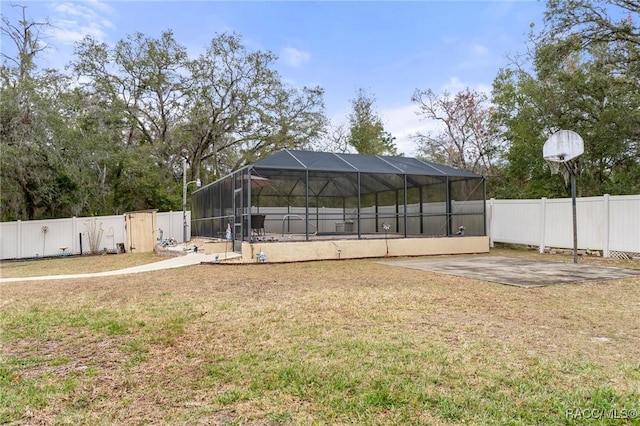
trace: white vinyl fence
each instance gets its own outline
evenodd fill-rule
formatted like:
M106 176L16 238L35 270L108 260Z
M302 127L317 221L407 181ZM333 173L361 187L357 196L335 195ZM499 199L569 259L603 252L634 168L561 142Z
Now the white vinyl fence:
M487 201L487 228L491 243L496 242L522 244L538 246L541 253L547 248L573 248L573 227L572 202L571 198L557 199L549 199L543 198L538 200L498 200L492 199ZM621 253L640 253L640 195L618 196L605 195L597 197L576 198L577 236L578 249L602 251L604 257L608 257Z
M89 252L89 244L86 234L93 220L102 228L103 232L99 245L100 249L115 250L120 242L126 245L125 216L120 215L49 220L6 222L0 224L0 259L15 259L62 255L62 247L66 247L65 252L71 254L81 254L80 240L82 235L83 252ZM547 247L573 249L572 213L571 199L543 199L536 200L500 200L492 199L487 201L487 230L491 243L498 242L530 245L539 247L541 252ZM640 253L640 195L618 196L605 195L600 197L577 198L577 237L579 249L601 251L606 258L619 253ZM163 238L172 238L183 243L183 220L181 211L157 213L157 227L162 230ZM336 211L334 216L322 211L327 228L318 231L332 231L335 224L349 218ZM266 221L265 226L269 232L278 233L282 231L282 218L272 221ZM293 220L287 232L304 232L304 222ZM190 224L191 213L187 211L187 224ZM259 212L269 214L270 210L261 208ZM372 225L364 220L363 227ZM473 211L477 211L477 206L470 206ZM290 212L303 214L303 210ZM468 227L471 223L463 223Z
M123 243L127 247L125 223L125 215L116 215L112 216L80 217L61 219L5 222L0 223L0 259L12 259L31 258L55 256L65 254L90 253L89 236L92 226L97 230L102 230L98 244L98 250L117 251L118 244ZM157 227L162 230L163 239L173 238L180 243L183 242L183 212L157 212ZM187 211L187 224L190 224L190 212Z

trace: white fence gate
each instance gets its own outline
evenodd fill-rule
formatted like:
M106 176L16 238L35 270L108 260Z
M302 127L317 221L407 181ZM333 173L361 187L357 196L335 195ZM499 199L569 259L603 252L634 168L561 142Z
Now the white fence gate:
M97 229L102 230L98 246L99 250L117 251L118 243L128 247L126 239L125 215L115 215L105 216L43 220L4 222L0 224L0 259L13 259L46 257L67 254L78 254L90 252L88 233L94 221ZM183 240L183 212L157 212L157 227L162 230L163 239L173 238L181 244ZM187 225L190 224L190 211L187 211ZM189 228L186 235L190 235Z
M487 212L488 232L491 242L502 242L538 246L541 253L546 248L573 248L573 219L571 199L549 199L543 198L538 200L488 200ZM577 198L576 205L578 249L600 250L606 258L621 253L640 253L640 195L618 196L605 195L598 197Z

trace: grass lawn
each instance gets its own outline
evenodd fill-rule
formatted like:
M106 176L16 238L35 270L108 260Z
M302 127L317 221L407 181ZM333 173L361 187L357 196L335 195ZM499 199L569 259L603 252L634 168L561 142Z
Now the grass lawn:
M527 289L383 265L372 259L291 264L209 265L114 277L1 284L0 424L364 424L371 425L408 424L581 424L600 416L595 424L640 424L640 280L636 278ZM638 262L589 259L600 264L639 268ZM541 257L526 251L496 250L491 255ZM548 256L544 259L571 261L571 256ZM45 261L21 262L41 268Z

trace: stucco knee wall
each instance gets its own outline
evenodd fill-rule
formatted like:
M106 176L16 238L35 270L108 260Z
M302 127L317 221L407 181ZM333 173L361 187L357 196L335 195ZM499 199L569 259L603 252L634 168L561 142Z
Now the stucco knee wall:
M390 256L411 256L457 254L489 253L489 238L485 236L471 236L467 237L431 238L425 238L358 240L336 240L301 242L286 242L242 243L242 256L243 262L257 262L257 258L260 252L264 252L267 262L286 262L339 259L368 258Z

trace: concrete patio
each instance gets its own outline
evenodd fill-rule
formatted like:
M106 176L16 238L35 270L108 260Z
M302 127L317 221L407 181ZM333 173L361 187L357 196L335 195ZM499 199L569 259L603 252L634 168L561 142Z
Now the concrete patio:
M388 265L446 274L521 287L528 288L540 287L557 284L579 283L586 281L599 281L631 277L640 277L640 269L630 269L558 262L554 261L537 261L519 258L498 257L477 255L472 257L466 256L455 256L444 258L429 258L380 262Z

